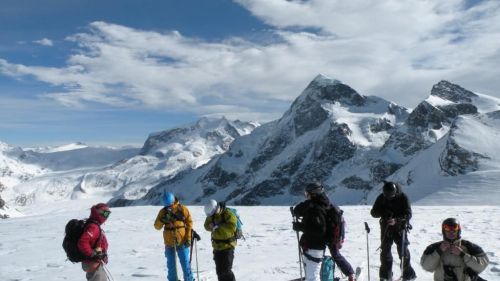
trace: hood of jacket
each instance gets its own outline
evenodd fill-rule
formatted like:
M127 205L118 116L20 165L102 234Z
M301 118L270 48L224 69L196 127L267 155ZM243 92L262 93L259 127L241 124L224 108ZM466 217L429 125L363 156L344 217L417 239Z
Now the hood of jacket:
M100 213L103 211L108 211L110 210L108 205L104 203L99 203L99 204L92 206L90 215L89 219L96 222L100 225L102 225L107 219Z

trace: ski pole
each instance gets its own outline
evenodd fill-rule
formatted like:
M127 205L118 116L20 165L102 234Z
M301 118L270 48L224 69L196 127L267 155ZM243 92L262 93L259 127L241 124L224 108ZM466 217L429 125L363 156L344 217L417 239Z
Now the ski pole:
M189 260L189 264L191 267L192 260L193 248L194 244L194 240L193 238L194 234L192 234L196 231L192 230L191 235L190 253Z
M195 240L195 247L196 263L196 268L197 280L200 280L199 273L199 268L198 257L197 244L197 240ZM198 239L199 240L202 238Z
M201 240L201 237L195 232L197 231L192 230L191 241L191 246L190 261L190 265L191 265L193 246L193 244L195 248L196 262L197 280L201 280L199 278L198 263L197 246L197 241Z
M370 268L369 251L369 241L368 234L370 233L370 229L367 222L364 222L365 226L366 235L367 247L367 256L368 272L368 281L370 281Z
M190 254L190 258L189 262L191 266L192 258L193 248L193 244L195 240L197 241L201 240L201 238L198 233L194 230L193 229L191 233L191 237Z
M300 279L301 281L302 279L302 255L300 245L299 233L300 232L296 231L297 242L298 247L299 261ZM298 220L293 211L293 206L291 206L290 209L292 215L293 221L293 222L297 222Z
M406 234L406 226L405 224L402 235L401 248L401 262L400 267L401 273L402 279L404 275L403 276L404 266L405 254Z
M174 260L175 272L175 276L176 280L180 280L178 278L177 261L177 232L174 224L174 230L173 228L174 236Z
M105 272L105 274L108 280L110 281L114 281L114 279L111 274L109 270L103 261L102 263L101 263Z

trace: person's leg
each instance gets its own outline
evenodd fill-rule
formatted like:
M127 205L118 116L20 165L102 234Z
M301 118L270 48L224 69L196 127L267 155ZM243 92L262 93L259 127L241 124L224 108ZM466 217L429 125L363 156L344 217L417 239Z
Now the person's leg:
M393 242L393 238L390 232L382 231L381 236L381 247L380 260L381 264L379 272L379 276L381 280L391 280L392 276L392 268L393 258L391 250Z
M329 248L332 257L337 266L338 266L344 275L349 276L353 274L354 274L354 270L350 264L341 253L339 249L337 249L335 245L331 245Z
M219 281L234 281L236 280L233 271L232 273L232 268L234 257L234 249L225 249L227 250L214 251L214 259L216 266L216 271L218 278Z
M324 250L317 250L309 249L305 251L304 252L303 256L305 275L305 281L320 281L321 259L322 259L324 254ZM312 260L315 259L319 259L319 261L317 260Z
M410 253L408 248L409 242L406 235L404 245L402 244L403 238L403 234L402 232L395 235L394 240L397 245L397 250L399 258L404 261L402 274L403 280L411 280L416 278L416 274L410 263L411 259ZM402 259L402 251L404 248L404 256Z
M86 273L86 277L87 281L107 281L106 274L102 265L98 267L96 271L92 272L88 272Z
M175 257L176 255L173 247L165 247L165 256L167 260L167 277L168 281L178 281L177 277L176 266L176 259Z
M192 281L194 280L193 276L189 262L190 256L190 251L189 253L190 248L186 246L178 246L177 248L177 252L179 260L180 263L183 271L183 277L185 281Z

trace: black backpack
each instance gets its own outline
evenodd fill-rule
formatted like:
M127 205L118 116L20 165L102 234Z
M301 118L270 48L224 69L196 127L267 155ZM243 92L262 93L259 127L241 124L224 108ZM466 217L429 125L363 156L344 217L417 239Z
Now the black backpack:
M74 263L80 262L86 259L90 258L79 251L77 244L87 225L93 222L85 220L72 219L65 225L65 236L62 244L63 248L66 253L68 260ZM94 249L100 238L101 233L93 246ZM97 224L99 227L100 230L100 226Z
M343 211L338 207L334 205L330 205L330 207L326 213L326 226L325 241L327 245L331 243L336 243L340 241L344 238L344 232L345 222L343 218Z

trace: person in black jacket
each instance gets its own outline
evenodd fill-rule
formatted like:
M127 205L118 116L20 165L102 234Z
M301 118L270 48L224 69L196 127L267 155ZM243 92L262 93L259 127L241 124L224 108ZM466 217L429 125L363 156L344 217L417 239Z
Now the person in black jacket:
M326 246L326 215L331 203L324 192L323 186L318 183L309 183L305 189L305 194L307 199L294 207L292 211L295 216L303 219L299 222L293 222L293 230L303 232L299 243L301 247L303 257L306 281L320 281L320 269L322 260Z
M376 218L380 218L381 236L381 251L380 255L381 265L379 272L380 281L385 281L392 280L392 267L393 259L391 249L393 243L396 243L399 257L403 263L402 281L411 280L416 279L416 274L410 263L410 254L408 250L409 243L406 236L407 230L411 227L409 221L412 216L412 212L409 200L405 193L402 192L397 184L393 182L384 182L383 189L383 193L378 196L372 208L371 213L372 217ZM401 256L404 251L404 257Z

